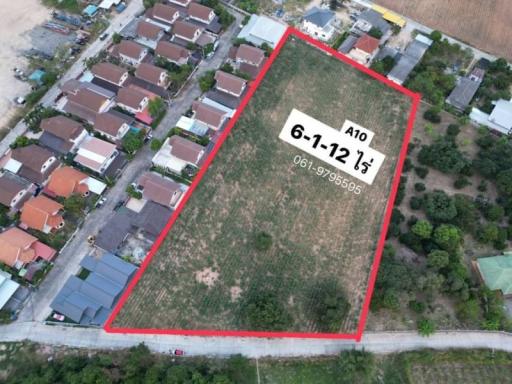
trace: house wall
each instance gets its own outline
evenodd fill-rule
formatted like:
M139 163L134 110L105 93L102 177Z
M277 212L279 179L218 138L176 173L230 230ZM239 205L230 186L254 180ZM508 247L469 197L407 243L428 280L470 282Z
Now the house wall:
M330 27L330 24L327 24L325 29L318 26L306 20L303 20L302 27L303 31L311 36L325 41L331 39L334 33L334 29Z
M205 24L209 24L214 18L215 17L215 13L212 11L211 11L208 17L208 19L204 20L206 19L197 18L199 17L190 16L191 19L201 22Z
M134 108L130 106L118 102L118 105L121 107L134 114L142 111L147 106L148 102L148 98L146 96L139 105L138 108Z

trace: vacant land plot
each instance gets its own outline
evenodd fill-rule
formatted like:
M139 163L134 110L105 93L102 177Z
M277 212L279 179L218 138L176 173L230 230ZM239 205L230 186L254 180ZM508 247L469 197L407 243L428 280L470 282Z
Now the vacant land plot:
M281 310L280 322L269 330L320 332L316 309L343 291L350 308L345 321L339 321L333 332L354 332L357 325L387 201L411 106L409 98L344 63L301 41L291 38L284 46L172 228L112 325L118 327L178 329L253 330L247 323L247 313L259 310L271 319ZM294 156L304 153L279 139L279 134L293 107L333 127L340 127L347 118L375 132L371 147L387 156L372 186L350 179L363 187L360 195L350 192L309 170L293 164ZM326 165L310 156L305 156L319 166Z
M509 23L512 18L512 8L509 0L453 0L449 1L443 0L378 0L376 2L425 25L431 28L439 30L468 44L499 57L504 57L512 61L512 46L510 42L512 38L512 30Z

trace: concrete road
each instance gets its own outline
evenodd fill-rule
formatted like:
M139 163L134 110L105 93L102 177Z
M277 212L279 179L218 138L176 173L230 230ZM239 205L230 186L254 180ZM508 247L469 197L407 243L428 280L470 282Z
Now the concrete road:
M109 334L99 329L77 328L44 325L38 322L26 322L0 326L0 342L8 342L28 340L39 343L93 349L121 349L144 343L154 352L167 353L172 349L183 349L187 355L215 356L220 357L235 354L242 354L248 357L262 357L266 356L279 357L333 355L347 349L363 349L380 354L427 348L442 350L453 348L471 349L476 348L494 349L512 352L512 334L501 332L467 331L440 331L429 337L423 337L414 332L368 332L359 344L353 341L324 339L302 339L298 338L278 339L230 337L197 337L160 335Z
M49 305L69 277L80 271L79 263L84 256L93 250L87 243L88 236L95 235L114 214L113 209L117 202L126 197L125 188L130 184L141 174L150 168L153 153L147 144L139 151L135 157L125 168L114 186L106 193L107 201L102 207L91 212L86 219L82 227L58 256L52 269L38 288L31 296L19 315L18 322L29 321L44 321L51 311ZM202 95L197 80L205 71L218 68L224 61L227 56L232 39L238 31L238 26L242 17L238 15L236 20L232 25L221 37L218 49L212 58L200 63L197 70L177 97L173 99L171 107L157 129L153 133L154 138L164 139L169 129L175 126L181 115L189 109L194 99Z
M43 106L51 106L54 100L60 92L59 86L69 80L77 77L85 68L84 64L87 59L96 55L110 43L112 35L121 30L138 14L144 10L142 0L130 0L127 7L124 12L115 15L110 21L110 25L104 32L109 34L109 38L103 41L98 39L93 42L84 50L76 61L57 83L51 88L47 92L40 102ZM0 143L0 154L5 153L13 141L19 136L26 132L27 127L21 120L4 138Z

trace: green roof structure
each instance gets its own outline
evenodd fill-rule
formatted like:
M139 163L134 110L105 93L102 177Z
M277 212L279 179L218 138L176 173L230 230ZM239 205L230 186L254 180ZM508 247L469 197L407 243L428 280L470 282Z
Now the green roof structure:
M512 252L507 252L502 255L498 256L481 258L477 259L478 268L485 283L491 290L501 290L504 295L508 295L512 294Z

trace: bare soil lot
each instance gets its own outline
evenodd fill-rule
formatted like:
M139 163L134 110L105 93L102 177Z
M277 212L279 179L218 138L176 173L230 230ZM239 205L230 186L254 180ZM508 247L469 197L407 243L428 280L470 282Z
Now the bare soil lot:
M431 28L439 30L481 50L512 61L512 30L509 25L512 18L512 8L509 0L431 0L427 1L421 0L378 0L377 3L419 22Z
M324 282L331 282L343 292L350 305L348 314L335 331L354 332L358 323L373 258L411 105L409 98L319 50L292 38L285 45L214 160L114 322L113 327L185 329L247 330L244 303L250 295L272 292L291 320L284 330L296 332L318 332L317 323L311 318L311 304L326 298L312 296ZM293 160L301 151L279 139L279 134L293 107L334 127L340 127L347 118L375 132L371 146L387 156L372 186L348 178L362 186L362 193L357 195L304 168L294 165ZM262 231L273 238L269 249L259 250L255 242ZM333 169L310 156L305 156L317 165Z

